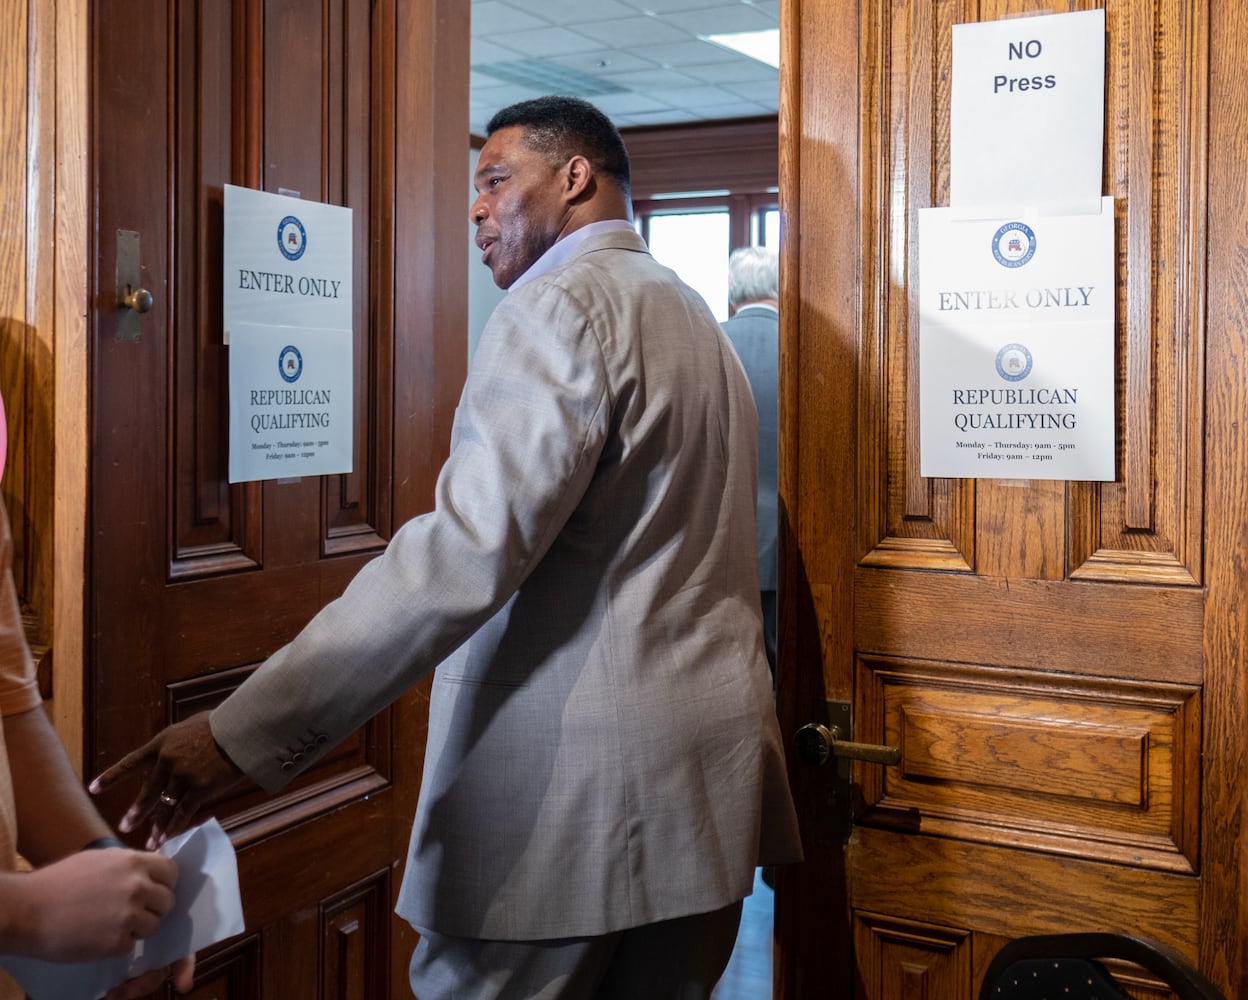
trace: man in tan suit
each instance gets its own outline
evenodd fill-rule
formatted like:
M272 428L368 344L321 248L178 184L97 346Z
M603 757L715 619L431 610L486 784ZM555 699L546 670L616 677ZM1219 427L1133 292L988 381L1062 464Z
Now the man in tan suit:
M615 126L583 100L546 98L506 108L493 119L478 164L472 216L483 261L508 293L483 332L458 408L433 511L406 524L345 591L216 710L170 728L100 777L101 788L142 767L147 777L122 828L152 817L157 831L174 832L243 773L270 791L278 788L435 666L425 770L397 912L423 935L410 966L413 990L421 1000L448 998L705 998L725 966L756 865L797 860L800 850L763 646L754 545L757 420L748 382L729 344L701 298L653 260L631 224L627 154Z

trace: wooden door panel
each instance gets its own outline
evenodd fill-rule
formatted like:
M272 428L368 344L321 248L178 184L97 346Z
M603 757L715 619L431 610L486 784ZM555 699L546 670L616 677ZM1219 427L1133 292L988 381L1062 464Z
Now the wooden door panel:
M388 367L392 309L370 309L377 279L390 261L390 208L394 203L393 171L373 162L388 146L373 136L394 130L394 101L384 101L378 79L390 38L374 36L369 4L337 2L317 10L321 17L306 17L306 4L176 4L174 99L179 107L173 173L177 198L171 227L179 265L174 329L196 332L175 344L174 407L174 574L179 578L281 565L289 559L300 566L320 556L378 552L390 532L389 463L376 460L392 437L392 402ZM261 186L266 190L296 192L304 198L346 206L353 210L354 289L353 472L319 478L320 502L299 494L319 488L301 483L265 499L258 484L227 484L228 424L221 419L228 403L228 349L222 344L222 182ZM314 536L300 520L312 514L323 521ZM291 527L288 557L282 527ZM312 554L307 545L319 537L319 552Z
M1038 933L1054 933L1082 929L1135 929L1182 951L1189 952L1198 926L1197 889L1191 876L1160 872L947 838L920 838L907 831L861 828L855 832L856 849L871 856L872 864L854 869L856 910L931 923L948 931L971 930L1011 938ZM1158 912L1167 914L1164 922L1156 918Z
M216 705L344 588L404 520L429 508L466 362L465 258L435 261L424 246L462 246L466 155L468 20L454 0L336 0L311 7L299 0L237 0L217 4L122 0L93 9L93 192L98 220L93 319L89 769L97 772L165 725ZM212 951L200 963L195 996L372 999L408 995L405 966L415 934L392 915L423 756L427 683L369 721L277 796L245 790L214 809L237 846L247 934ZM222 341L223 186L229 183L345 206L353 211L353 471L348 474L232 485L228 483L228 348ZM118 228L139 234L144 282L156 299L135 340L117 340L114 255ZM133 788L101 803L116 818Z
M1207 102L1207 9L1178 0L1108 5L1106 192L1117 198L1119 443L1117 482L1107 484L988 480L928 480L918 475L917 286L918 210L948 203L950 40L954 23L1050 11L1049 4L875 3L864 5L861 42L865 159L862 165L862 327L858 363L865 380L859 390L860 564L931 568L1030 578L1071 578L1179 584L1199 583L1203 435L1201 317L1191 297L1203 284L1203 123Z
M878 1000L920 989L935 999L971 996L992 953L1006 937L1068 929L1127 929L1167 941L1243 992L1247 929L1231 867L1243 803L1232 762L1242 741L1242 647L1245 543L1244 352L1242 177L1245 82L1210 42L1221 31L1244 41L1248 28L1240 9L1221 0L1053 4L1039 0L866 2L850 8L786 0L781 20L795 28L782 56L781 201L791 239L783 247L781 497L787 543L782 563L780 715L791 728L819 719L824 699L852 704L854 739L900 746L903 761L892 771L855 764L850 792L858 825L844 848L819 828L823 780L793 769L807 839L808 875L780 887L776 923L798 958L780 965L779 996L812 996L811 972L832 994ZM1103 192L1115 197L1115 481L927 479L919 475L918 220L921 209L948 204L953 25L1104 6L1107 28ZM946 942L970 942L970 960L948 957ZM1219 326L1207 317L1208 290L1219 290Z
M321 606L340 592L364 560L382 549L390 524L371 525L390 482L390 466L376 467L375 430L391 426L390 395L371 388L390 384L389 373L376 372L374 343L394 331L369 317L389 313L371 310L372 251L390 258L390 247L373 251L377 206L393 204L394 191L370 192L371 176L394 176L359 162L374 130L393 129L393 102L372 94L371 5L360 1L322 6L322 18L303 17L305 5L265 4L260 18L257 5L172 5L164 14L175 21L164 65L175 67L165 107L178 108L169 190L194 193L174 200L168 218L153 177L136 194L147 202L140 217L144 263L152 278L163 278L163 246L171 244L181 280L162 283L156 309L143 318L139 344L112 344L98 383L108 389L99 410L118 435L119 400L128 395L173 419L166 493L174 527L167 552L150 544L150 525L162 523L164 501L153 485L166 480L160 433L145 426L144 407L134 409L125 430L130 444L148 448L137 465L130 446L102 467L97 493L109 525L100 551L110 564L133 550L147 550L144 583L175 582L158 597L160 622L152 622L144 652L163 654L150 672L129 679L148 690L143 701L181 715L175 700L154 681L182 681L208 670L255 664L292 636ZM353 208L356 245L354 473L280 483L227 485L228 349L222 344L221 205L223 183L259 184L301 186L313 197ZM121 712L101 715L98 752L113 758L134 742L132 725ZM264 88L242 86L234 72L248 54L244 43L263 45ZM130 521L134 534L122 541L116 510L147 510ZM263 164L238 157L258 130ZM154 59L146 84L164 89L167 71ZM121 485L117 472L125 458L142 486ZM134 636L120 629L115 639L124 647ZM328 37L344 39L342 50L322 43ZM243 640L235 645L222 642L222 630ZM119 162L120 186L132 165ZM119 620L135 609L125 597ZM125 375L147 388L134 394ZM109 121L124 135L125 121ZM159 149L159 131L147 143ZM196 656L199 643L212 655ZM101 609L101 624L114 617Z
M260 986L260 939L258 934L246 934L228 945L197 961L195 987L186 996L188 1000L239 1000L263 996Z
M983 668L937 661L901 661L862 657L858 685L866 710L859 715L858 738L902 747L903 759L897 768L860 767L861 823L943 836L1188 873L1198 869L1199 841L1200 714L1197 688L1102 677ZM864 721L879 719L879 736Z
M388 927L391 917L389 901L391 897L388 869L365 881L348 887L326 901L321 907L322 959L321 980L328 985L323 995L344 1000L366 1000L383 994L386 982L386 956L388 949Z
M859 651L1103 675L1108 663L1139 679L1199 684L1203 675L1202 635L1205 592L1194 588L1159 588L1105 583L1094 588L1062 582L955 574L942 576L934 587L928 575L896 571L859 569L854 576L854 596L860 613L854 620L854 642Z
M862 987L867 995L894 998L953 996L969 977L972 939L970 934L930 925L861 912L856 914L854 934Z

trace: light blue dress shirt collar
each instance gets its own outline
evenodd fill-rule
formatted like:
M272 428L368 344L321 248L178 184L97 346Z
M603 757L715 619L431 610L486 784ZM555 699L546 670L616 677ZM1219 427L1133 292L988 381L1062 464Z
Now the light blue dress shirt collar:
M626 230L636 232L633 223L623 219L610 219L587 224L557 241L523 273L513 282L508 291L512 291L532 281L570 259L584 240L591 236L603 233Z

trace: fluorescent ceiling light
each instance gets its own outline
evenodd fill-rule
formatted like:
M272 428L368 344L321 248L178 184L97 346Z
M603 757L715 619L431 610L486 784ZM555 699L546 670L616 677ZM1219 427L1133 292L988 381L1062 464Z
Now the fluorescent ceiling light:
M699 39L733 50L777 68L779 67L780 40L779 28L766 30L723 34L699 35Z

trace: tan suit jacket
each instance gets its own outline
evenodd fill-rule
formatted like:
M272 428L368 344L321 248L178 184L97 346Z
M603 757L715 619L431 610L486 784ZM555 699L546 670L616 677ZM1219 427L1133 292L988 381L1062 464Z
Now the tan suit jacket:
M762 642L754 542L757 421L748 382L725 336L700 297L654 261L634 232L589 236L571 260L507 295L484 330L456 415L450 455L438 482L435 510L406 524L348 588L212 714L214 735L233 759L266 788L274 790L435 666L426 763L398 912L415 926L453 935L518 940L592 935L718 908L749 894L756 864L795 860L801 854ZM316 748L294 765L293 749Z

